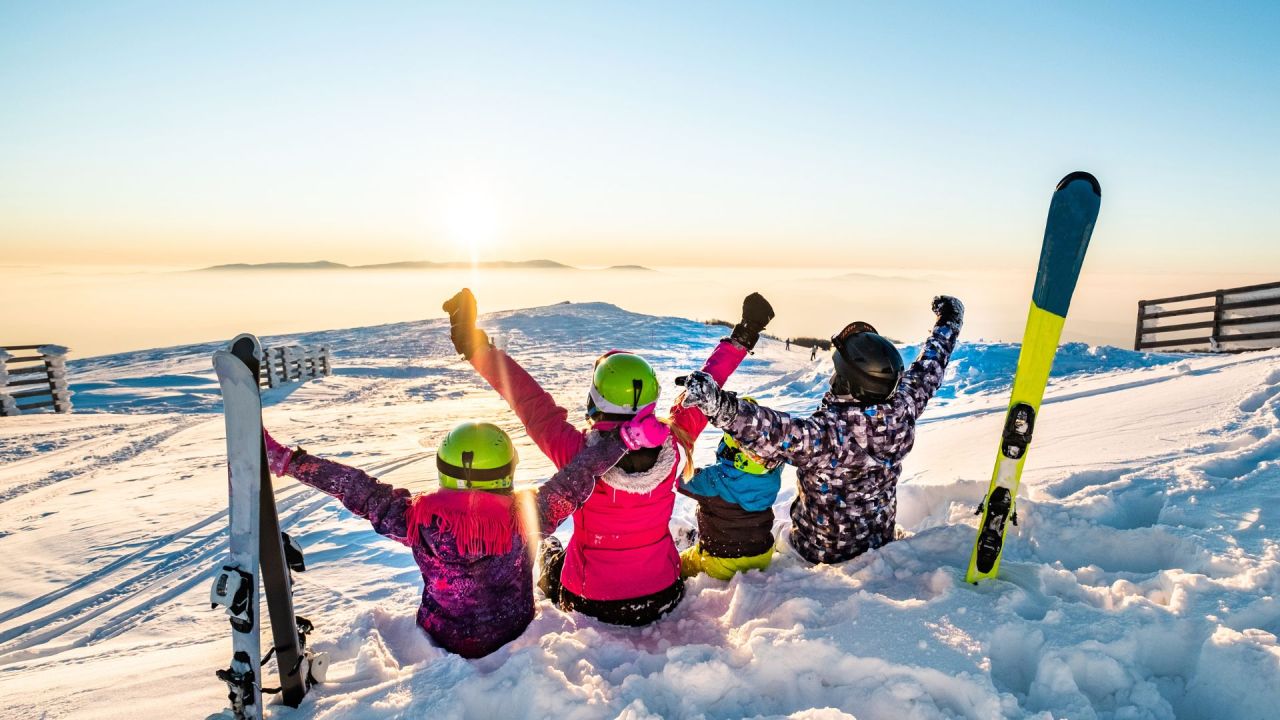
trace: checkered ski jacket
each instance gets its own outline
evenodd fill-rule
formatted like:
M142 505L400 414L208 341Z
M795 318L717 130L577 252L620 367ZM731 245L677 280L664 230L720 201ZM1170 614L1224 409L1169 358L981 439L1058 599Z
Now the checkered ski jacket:
M839 563L891 541L894 536L896 509L896 487L903 459L914 445L916 420L940 385L959 334L960 324L938 322L891 398L884 403L870 404L842 400L827 392L818 410L809 417L796 417L742 400L722 403L723 410L711 418L712 423L764 458L781 458L797 468L797 497L791 507L791 543L802 556L814 563Z

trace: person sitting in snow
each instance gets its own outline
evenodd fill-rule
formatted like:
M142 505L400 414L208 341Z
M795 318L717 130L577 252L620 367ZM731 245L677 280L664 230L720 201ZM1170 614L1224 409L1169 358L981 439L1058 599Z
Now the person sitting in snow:
M682 575L687 578L704 573L721 580L730 580L735 573L754 569L763 570L769 568L774 552L775 539L772 533L774 519L773 506L781 486L782 461L764 459L742 446L727 431L722 436L716 452L716 462L698 470L691 479L681 482L677 490L697 502L697 544L681 553ZM754 399L745 396L742 401L754 403Z
M693 441L708 423L700 410L675 404L668 422L674 439L652 449L631 451L610 471L600 474L590 497L573 515L575 532L564 549L551 537L541 552L540 589L563 610L580 612L611 624L637 626L652 623L676 607L684 595L680 558L669 529L675 498L673 488L691 452ZM596 360L586 410L589 429L581 430L567 420L568 413L513 358L492 346L484 332L476 327L476 299L466 288L444 303L443 309L449 313L453 345L516 412L532 440L557 467L564 467L598 443L603 435L642 412L651 412L660 394L655 371L641 356L612 350ZM774 314L768 302L756 293L744 299L742 319L712 353L702 370L716 382L724 382L745 358Z
M963 304L956 298L940 295L931 305L938 319L919 356L904 373L902 357L894 345L867 323L854 322L832 339L834 372L819 409L809 417L794 417L738 398L734 393L720 389L721 381L702 371L688 376L682 404L702 410L713 424L733 436L740 445L768 460L782 460L797 467L797 496L791 508L790 545L805 559L814 563L840 563L893 540L895 531L896 489L903 459L913 447L916 421L940 385L963 322Z
M670 430L650 413L641 413L605 434L539 488L512 492L518 456L509 436L494 424L469 422L459 425L442 440L436 459L440 489L414 496L409 491L383 483L359 470L281 445L264 430L270 471L277 476L289 476L340 500L347 509L370 522L375 531L410 546L422 575L424 586L417 624L440 646L467 659L486 656L520 635L534 618L532 551L541 535L550 533L591 495L596 477L608 471L626 452L667 444Z

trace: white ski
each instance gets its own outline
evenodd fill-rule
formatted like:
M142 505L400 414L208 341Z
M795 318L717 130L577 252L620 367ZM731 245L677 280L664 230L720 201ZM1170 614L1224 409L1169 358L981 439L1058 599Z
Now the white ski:
M230 667L216 673L229 687L230 712L236 720L262 719L262 702L259 585L260 514L262 465L261 402L257 378L243 361L227 349L214 353L213 363L222 391L227 444L230 535L230 555L219 569L211 594L211 604L225 607L231 623L233 652ZM252 336L247 336L259 356L260 350Z

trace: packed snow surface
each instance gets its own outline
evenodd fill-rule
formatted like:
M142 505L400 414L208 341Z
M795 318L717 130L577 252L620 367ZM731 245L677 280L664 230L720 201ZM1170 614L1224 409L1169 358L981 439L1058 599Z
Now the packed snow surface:
M1280 702L1280 352L1208 356L1161 355L1065 345L1039 419L1000 579L975 587L963 581L979 500L988 482L1017 345L961 344L942 392L923 417L916 449L906 461L898 506L904 538L841 565L816 567L782 554L770 570L724 582L698 577L675 613L647 629L618 628L538 602L538 617L521 638L484 660L466 661L435 648L413 622L421 581L410 554L326 497L285 478L275 484L282 523L307 550L309 571L297 576L297 611L315 621L314 647L334 657L329 677L297 710L270 704L270 718L634 718L1271 718ZM226 551L225 460L218 390L210 367L211 344L115 355L70 363L76 415L36 415L0 420L0 695L2 717L202 718L224 707L225 689L212 673L230 660L228 623L206 600L213 569ZM552 470L499 398L453 353L441 320L264 339L327 344L335 351L335 376L265 393L267 425L277 437L416 491L432 488L434 443L456 422L474 417L497 421L520 443L520 482L537 484ZM658 366L671 401L674 377L698 366L725 330L681 319L635 315L605 304L577 303L485 316L484 325L573 413L583 408L592 360L610 347L640 351ZM781 409L807 413L825 388L827 361L767 339L729 384ZM709 429L698 445L698 460L710 462L718 433ZM790 469L778 505L780 522L794 494ZM694 507L679 497L675 524L691 524Z

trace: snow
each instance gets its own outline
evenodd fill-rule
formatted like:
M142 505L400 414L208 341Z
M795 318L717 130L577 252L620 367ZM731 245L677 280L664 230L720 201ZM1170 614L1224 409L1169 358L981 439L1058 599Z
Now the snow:
M1275 300L1280 301L1280 287L1272 287L1263 289L1244 292L1235 292L1224 294L1224 302L1230 303L1251 301L1258 300Z
M279 720L438 718L1270 718L1280 695L1280 351L1218 356L1135 353L1110 347L1064 346L1041 414L1000 579L974 588L961 578L975 532L972 512L990 476L1017 345L963 343L943 392L926 413L899 492L900 540L839 566L812 567L784 552L770 570L721 582L701 576L672 616L646 629L617 628L540 603L538 616L522 637L488 658L469 662L434 648L413 622L421 582L411 556L326 497L286 479L276 483L281 522L307 551L309 571L297 576L297 609L316 623L313 645L333 655L329 678L297 710L271 704L268 715ZM226 618L206 604L213 570L226 551L225 460L219 397L206 344L70 361L77 413L28 415L0 420L0 555L10 560L0 567L0 706L3 717L86 718L204 717L224 707L225 691L212 673L230 660ZM265 421L277 436L419 492L432 486L434 440L462 418L498 421L520 444L520 482L538 482L551 470L505 406L450 349L443 319L270 338L265 343L326 344L334 350L334 376L265 392ZM654 360L671 400L674 376L692 370L725 330L686 320L633 314L605 304L574 304L498 313L482 320L567 408L582 408L591 361L604 349L629 348ZM770 405L801 412L812 409L826 382L826 363L767 339L730 384ZM698 460L710 462L717 434L710 430L698 443ZM790 469L778 505L780 524L794 493ZM693 523L693 505L678 498L675 524Z

